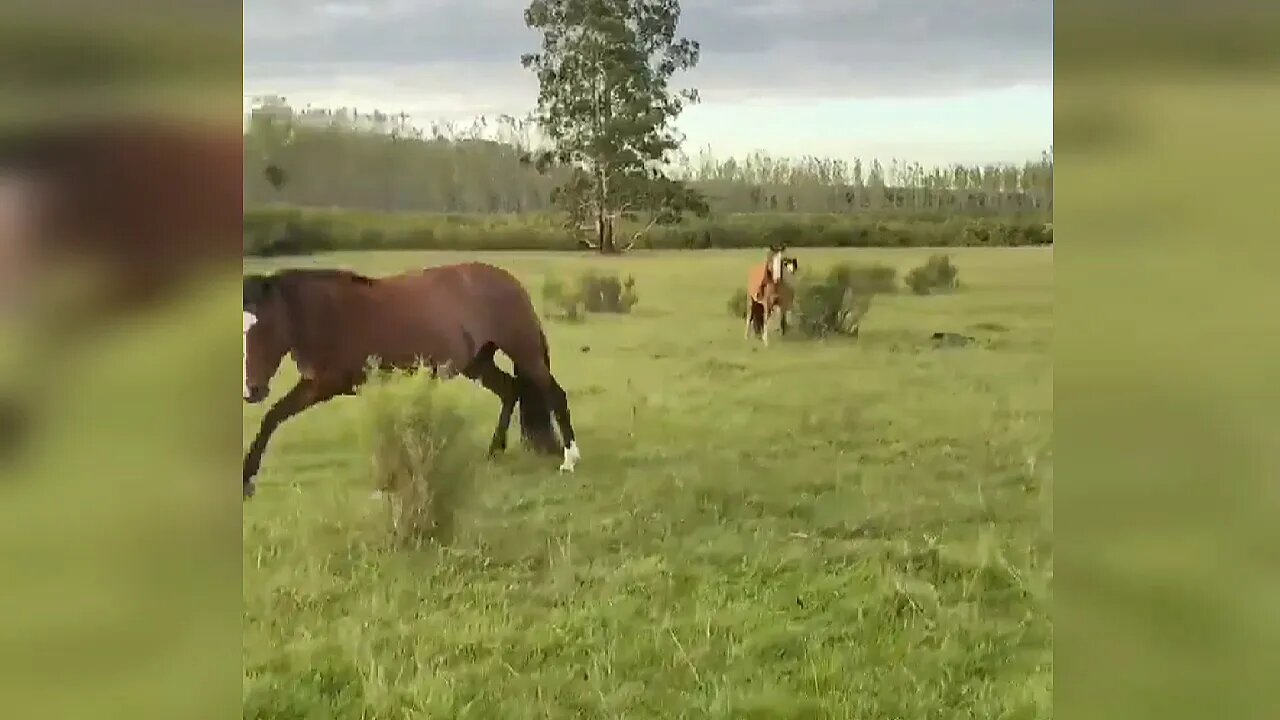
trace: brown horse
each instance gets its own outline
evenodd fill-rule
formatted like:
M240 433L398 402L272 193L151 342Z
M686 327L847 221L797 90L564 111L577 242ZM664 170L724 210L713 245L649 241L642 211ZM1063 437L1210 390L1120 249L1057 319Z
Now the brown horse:
M798 260L784 256L786 250L784 246L771 246L764 262L753 267L749 274L748 294L749 300L744 337L749 337L753 334L762 338L763 344L768 345L768 322L775 308L779 311L779 327L781 334L785 335L787 328L787 315L795 293L787 279L799 269Z
M572 471L580 458L565 392L551 373L547 341L529 295L519 281L506 271L484 263L465 263L421 270L377 279L342 270L285 270L272 275L246 275L243 286L244 340L244 400L259 403L268 395L268 384L286 353L292 355L301 376L297 384L268 410L243 462L243 488L246 499L254 494L254 480L271 433L286 419L338 395L353 395L365 378L369 359L377 357L383 369L410 369L423 363L450 376L460 372L500 397L501 409L489 449L490 456L505 449L512 412L519 406L521 431L526 443L545 453L563 452L562 471ZM515 377L497 367L494 356L499 349L513 361ZM550 421L553 413L564 443L559 445Z

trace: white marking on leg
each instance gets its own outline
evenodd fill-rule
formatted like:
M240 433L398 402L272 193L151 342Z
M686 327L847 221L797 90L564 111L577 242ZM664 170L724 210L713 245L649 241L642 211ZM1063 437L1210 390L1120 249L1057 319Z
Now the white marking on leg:
M243 399L250 399L250 390L248 386L247 361L247 335L251 327L258 321L255 315L247 311L243 311L243 318L242 343L242 379Z
M563 472L573 472L577 463L581 458L581 456L576 440L571 442L564 450L564 458L562 464L559 469Z

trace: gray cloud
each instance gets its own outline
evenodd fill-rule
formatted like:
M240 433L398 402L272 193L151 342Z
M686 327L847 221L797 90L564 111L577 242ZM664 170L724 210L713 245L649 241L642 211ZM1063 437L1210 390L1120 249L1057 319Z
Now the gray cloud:
M840 97L951 93L1029 83L1049 84L1052 72L1052 0L686 0L680 32L702 44L702 62L683 82L697 86L708 103L754 97ZM457 96L457 102L496 106L533 100L533 76L519 66L520 54L535 49L539 38L523 25L524 0L259 0L245 5L246 67L250 86L262 88L274 82L293 87L322 83L324 79L364 77L366 83L403 88L408 94L438 93Z

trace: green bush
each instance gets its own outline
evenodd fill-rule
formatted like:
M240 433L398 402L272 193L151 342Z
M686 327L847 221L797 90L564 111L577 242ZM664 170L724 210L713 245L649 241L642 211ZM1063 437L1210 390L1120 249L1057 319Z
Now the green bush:
M579 290L575 288L569 288L557 275L548 275L544 277L541 293L544 317L576 321L581 319L585 311L583 299Z
M625 280L619 280L616 274L609 274L593 270L586 270L579 276L578 291L586 311L596 313L609 313L628 314L638 301L634 277L628 275Z
M727 308L730 314L745 321L749 307L750 301L749 293L744 288L739 288L734 291L728 300L727 304Z
M897 268L880 264L864 265L853 263L840 263L830 269L830 278L835 284L851 289L860 294L872 295L877 294L892 294L898 292Z
M563 219L553 214L527 214L461 215L418 213L378 213L340 209L307 209L266 205L244 211L244 254L251 256L298 254L335 250L551 250L580 251L580 247L563 226ZM762 248L781 241L792 247L923 247L1051 245L1052 229L1038 219L950 218L881 219L871 215L775 213L724 215L706 219L690 218L676 225L655 227L637 242L637 248L667 249ZM638 229L625 222L620 233Z
M582 272L573 284L567 284L556 275L550 274L544 277L542 291L543 316L549 318L553 317L574 321L581 319L585 313L603 313L628 314L638 302L634 276L629 276L621 280L615 274L589 269Z
M428 541L446 545L455 536L458 510L468 497L485 456L479 444L469 435L464 417L457 409L462 401L458 395L466 386L435 378L427 368L411 372L370 370L368 381L360 388L363 438L370 461L369 470L376 487L387 501L391 532L399 543L417 546Z
M824 277L800 276L794 284L794 298L790 316L791 324L803 337L822 338L834 335L856 336L878 290L866 278L877 275L849 263L840 263L830 268Z
M943 254L934 254L922 265L912 269L906 276L905 281L908 287L916 294L923 295L939 292L950 292L958 289L959 285L958 275L960 270L950 262L950 256Z

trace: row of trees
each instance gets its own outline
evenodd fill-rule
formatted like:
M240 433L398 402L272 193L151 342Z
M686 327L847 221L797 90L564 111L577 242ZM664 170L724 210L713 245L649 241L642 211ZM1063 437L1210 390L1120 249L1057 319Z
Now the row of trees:
M552 194L564 172L540 173L523 160L536 144L532 123L515 118L479 119L467 126L439 122L426 129L413 126L406 116L351 109L294 109L277 96L258 100L247 118L244 140L244 200L248 206L282 202L293 205L433 213L520 213L553 210ZM706 194L712 210L721 213L880 213L900 215L939 214L979 217L1051 217L1053 201L1053 157L1050 151L1022 165L955 165L927 168L922 165L874 159L777 158L759 151L744 158L721 159L704 149L697 155L677 154L670 173ZM273 148L273 118L294 117L291 143ZM265 170L271 163L283 169L289 180L275 188Z
M917 164L845 162L813 158L791 161L756 155L743 160L716 160L706 154L695 163L680 155L683 138L674 123L686 106L699 100L696 89L672 87L674 75L697 66L700 44L678 34L680 0L531 0L524 13L525 25L541 34L540 48L519 60L540 83L537 103L526 124L503 117L492 127L482 119L465 133L417 130L401 115L306 109L297 112L280 98L266 98L250 111L246 135L247 203L271 199L303 205L345 206L379 210L510 213L557 209L582 242L603 252L623 251L656 225L674 225L690 214L704 218L713 212L784 212L1012 215L1050 217L1052 156L1019 168L925 168ZM642 225L624 248L614 232L624 224Z
M460 213L511 213L552 211L552 193L567 173L554 169L542 174L522 160L539 144L533 122L510 117L480 118L468 125L437 123L425 128L414 126L407 116L352 109L291 108L282 97L258 98L245 120L245 201L248 206L276 203L318 207L345 207L369 210ZM1008 165L925 167L917 163L872 159L778 158L759 151L744 158L718 158L705 149L696 156L678 152L670 166L671 176L686 180L706 195L713 211L727 213L780 213L879 212L896 215L936 214L978 216L1052 216L1053 157L1050 151L1020 166ZM270 163L282 169L288 181L275 188L266 170ZM285 145L277 129L282 119L292 120L291 140Z

